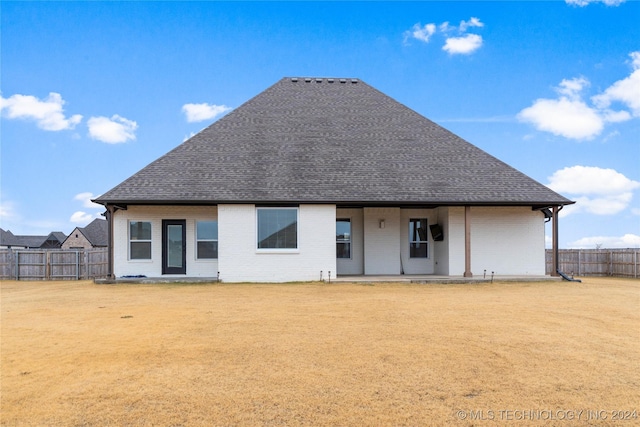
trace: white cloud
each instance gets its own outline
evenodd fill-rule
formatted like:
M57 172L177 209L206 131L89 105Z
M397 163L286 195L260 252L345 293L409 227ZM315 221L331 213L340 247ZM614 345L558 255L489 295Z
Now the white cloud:
M612 103L619 102L631 110L633 116L640 117L640 51L630 53L632 60L631 62L634 70L627 78L618 81L608 88L601 94L591 97L594 104L600 108L608 108Z
M34 120L39 128L49 131L57 131L69 129L73 129L82 119L82 115L76 114L66 119L63 107L65 103L60 94L51 92L48 97L42 100L30 95L15 94L8 98L4 98L0 97L0 109L5 112L5 117L12 119L17 119Z
M570 79L563 79L559 85L555 90L561 95L573 100L580 99L580 94L584 88L590 86L590 82L585 78L581 76L581 77Z
M457 28L454 26L450 26L449 22L447 21L442 23L438 26L438 30L445 33L451 31L455 30Z
M467 21L461 21L459 26L453 26L447 21L440 24L430 23L423 25L416 23L411 29L404 32L404 41L405 45L411 38L427 43L431 40L433 36L439 32L445 34L457 31L460 35L456 37L446 37L445 43L442 49L451 54L471 54L482 46L483 40L481 36L476 34L467 34L467 29L476 27L477 28L485 26L478 17L472 17Z
M634 190L640 187L640 182L634 181L613 169L577 165L556 171L549 179L549 187L558 192L567 192L573 194L616 194Z
M613 130L615 131L611 132L602 139L603 142L606 142L619 136L620 136L620 132L617 130Z
M466 32L467 28L472 27L483 27L484 25L479 19L475 17L471 17L469 21L464 21L464 20L460 22L459 30L462 32Z
M184 142L191 138L197 134L196 132L190 132L189 135L187 135L184 137L182 142Z
M573 100L566 97L562 97L559 99L539 99L534 102L533 105L522 110L517 116L519 120L533 124L539 130L548 132L571 139L589 139L601 133L604 127L604 121L597 111L589 107L582 100Z
M586 6L592 3L602 3L608 6L617 6L626 1L627 0L564 0L567 4L575 6L582 7Z
M100 196L94 196L92 192L84 192L78 194L74 196L74 200L77 200L82 202L82 206L86 208L101 209L103 209L103 206L92 202L91 199L94 199Z
M182 110L185 114L188 122L197 122L211 119L228 111L232 109L224 105L216 105L204 103L198 104L193 104L191 103L183 105Z
M626 121L631 119L632 117L630 113L626 111L614 111L607 109L601 112L602 117L605 122L613 123L622 122Z
M471 54L482 46L483 40L481 36L476 34L468 34L461 37L453 37L447 38L445 44L442 49L446 51L450 54Z
M632 199L632 192L596 197L590 197L582 196L576 198L576 204L572 206L572 210L566 212L564 216L582 211L592 214L599 215L613 215L623 211L623 210L627 208Z
M430 38L436 31L436 25L432 23L426 24L422 27L420 23L416 23L412 28L404 33L405 44L409 38L414 38L421 41L428 43Z
M633 69L635 70L640 69L640 51L636 51L629 54L629 55L632 59L631 61Z
M630 234L631 233L620 236L602 236L584 237L568 244L568 248L573 249L585 249L608 248L640 248L640 235Z
M522 110L517 116L518 120L531 123L539 130L548 132L571 139L590 139L600 134L607 123L617 123L627 121L640 116L640 51L630 53L632 66L634 70L629 77L616 82L600 94L591 97L592 106L588 105L582 98L582 91L591 84L585 77L569 79L563 79L555 89L559 96L556 100L543 98L535 100L533 105ZM625 108L630 108L630 112L624 109L616 110L609 108L613 103L619 103Z
M110 118L101 116L99 117L91 117L87 123L89 130L89 134L91 138L107 143L113 144L118 143L123 143L129 140L136 140L135 131L138 126L136 122L127 119L118 115L115 115Z
M577 204L566 206L561 212L563 216L582 211L597 215L612 215L620 212L628 207L633 197L633 191L640 188L640 182L634 181L613 169L609 169L577 165L556 171L549 179L547 186L557 192L573 196Z
M3 199L1 204L0 205L0 220L7 220L12 219L16 217L15 207L13 202L8 200Z
M82 211L76 211L78 212L73 213L70 218L70 222L77 224L87 225L89 223L94 219L98 217L84 212Z

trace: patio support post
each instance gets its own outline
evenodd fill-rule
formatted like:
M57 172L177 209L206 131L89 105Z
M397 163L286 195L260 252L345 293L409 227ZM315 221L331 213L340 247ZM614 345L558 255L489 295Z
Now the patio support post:
M471 206L465 206L465 216L464 214L465 222L465 266L464 277L473 277L471 270L471 223L470 225L471 217Z
M552 225L552 263L551 276L559 276L558 270L559 270L558 245L558 214L559 210L558 206L553 206L552 209L553 224Z
M108 268L107 275L110 280L115 278L113 271L114 259L113 240L114 242L113 233L113 214L117 208L113 205L106 205L106 210L105 215L107 220L108 232Z

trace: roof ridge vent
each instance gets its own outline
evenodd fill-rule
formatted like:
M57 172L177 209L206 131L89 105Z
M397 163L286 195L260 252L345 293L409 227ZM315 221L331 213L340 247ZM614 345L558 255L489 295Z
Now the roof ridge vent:
M294 82L298 82L298 78L296 77L294 77L290 79L292 80L290 81Z
M342 78L338 81L340 81L340 83L346 83L346 79Z
M327 78L328 83L333 83L334 81L334 79L333 78L329 78L328 80Z
M317 78L315 79L316 83L320 83L324 80L321 78Z
M311 78L305 78L305 82L307 83L311 82Z
M351 79L351 83L356 84L358 83L358 79Z

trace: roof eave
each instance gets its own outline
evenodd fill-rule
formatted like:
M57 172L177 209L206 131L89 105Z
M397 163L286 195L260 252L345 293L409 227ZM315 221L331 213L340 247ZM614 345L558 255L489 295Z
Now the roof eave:
M334 204L340 206L346 206L371 207L375 206L384 207L400 206L405 207L420 206L418 207L461 206L528 206L539 208L570 205L577 202L568 200L551 200L513 201L466 201L434 200L411 201L377 200L276 200L207 200L203 201L199 200L142 200L138 199L126 200L121 199L103 200L96 199L91 201L105 206L110 205L128 206L126 205L146 205L167 206L171 205L192 206L212 206L223 204L287 205L296 204Z

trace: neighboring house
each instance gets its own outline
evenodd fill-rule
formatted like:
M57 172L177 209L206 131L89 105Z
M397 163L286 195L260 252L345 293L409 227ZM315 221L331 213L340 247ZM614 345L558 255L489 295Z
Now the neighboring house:
M0 229L0 248L23 249L57 249L61 247L62 243L66 238L65 234L61 232L52 232L46 236L14 235L11 231L7 231Z
M100 219L94 219L91 223L84 227L76 227L66 238L62 244L62 249L87 249L104 247L108 247L108 228L107 221Z
M343 275L394 275L403 274L470 275L486 271L506 275L545 275L545 220L553 218L554 242L557 250L557 211L570 201L358 79L284 78L95 200L106 207L110 228L110 266L113 277L125 275L207 277L219 276L222 281L304 281Z

